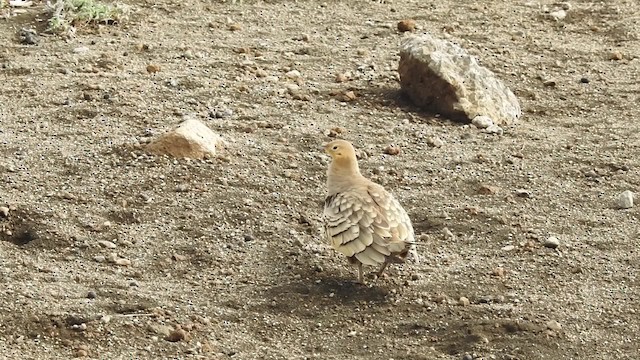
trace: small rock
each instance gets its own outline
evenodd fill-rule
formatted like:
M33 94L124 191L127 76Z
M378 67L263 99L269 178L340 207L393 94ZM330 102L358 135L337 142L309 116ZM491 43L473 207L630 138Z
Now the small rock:
M567 15L566 11L563 9L559 9L549 13L549 16L553 19L557 21L563 20Z
M74 357L78 358L83 357L87 357L88 355L88 351L84 349L76 349L74 355Z
M128 259L123 258L119 258L114 261L114 262L116 265L123 266L129 266L133 263Z
M496 186L486 184L482 184L478 189L478 194L485 195L492 195L496 194L499 190L500 189Z
M616 60L616 61L624 59L623 58L623 54L620 52L616 51L609 53L609 59L612 60Z
M83 54L89 52L89 48L85 46L80 46L82 47L77 47L73 49L73 52L77 54Z
M562 327L560 323L554 320L551 320L546 323L546 327L551 330L554 331L558 332L562 330Z
M297 79L301 78L301 73L297 70L291 70L285 74L286 77L292 79Z
M416 29L416 21L412 19L406 19L398 22L397 27L398 31L403 32L414 32Z
M516 189L515 192L516 196L524 198L530 198L531 196L531 192L525 189Z
M555 79L544 79L543 81L543 85L546 87L554 87L558 84L557 83Z
M463 354L462 360L473 360L473 356L470 354L465 354L464 356Z
M466 297L460 297L458 301L459 304L463 306L468 306L470 304L470 300Z
M357 334L357 332L355 331L351 331L346 335L349 337L355 337Z
M472 124L478 128L481 129L485 129L495 124L494 123L493 121L490 117L482 115L480 115L475 117L472 121Z
M93 257L94 261L101 263L106 261L106 257L102 255L97 255Z
M7 217L8 217L10 209L9 208L9 207L4 206L0 206L0 215L1 215L6 218Z
M232 23L228 25L228 29L231 31L238 31L242 30L242 27L240 23Z
M586 84L590 82L590 79L586 77L581 77L580 82Z
M497 267L493 269L492 274L493 276L500 277L504 277L505 275L505 269L502 267Z
M161 69L159 65L155 64L150 64L146 66L146 71L151 74L152 73L156 73L160 71Z
M336 75L335 82L340 83L346 82L349 81L350 77L348 74L344 73L340 73Z
M357 100L357 96L354 91L348 90L350 91L342 92L344 93L339 93L336 97L339 101L344 102L350 102L355 100L356 98Z
M430 146L437 148L444 146L444 141L437 137L430 137L426 139L427 144Z
M97 293L93 290L88 292L86 297L89 299L95 299L97 297Z
M554 236L551 236L544 241L544 246L550 248L554 249L558 247L560 244L560 242L558 238Z
M99 240L98 243L99 244L104 247L109 249L113 249L117 247L118 246L114 243L110 241L104 240Z
M19 35L20 41L21 43L29 45L34 45L38 43L38 39L36 31L32 29L23 28L19 31Z
M190 119L183 122L176 128L162 135L147 145L146 148L150 153L161 155L166 154L178 158L202 159L216 155L216 148L224 144L224 142L220 136L212 131L203 123L195 119Z
M186 341L188 340L188 333L184 330L182 328L178 328L173 331L167 336L165 338L166 340L171 342Z
M490 134L502 135L503 133L503 129L499 126L494 124L484 129L484 132Z
M186 256L178 254L173 254L172 256L173 260L178 261L184 261L188 258Z
M620 194L617 200L617 206L621 209L628 209L633 207L634 203L634 194L631 190L626 190Z
M384 153L390 155L397 155L401 153L401 149L399 146L392 144L384 148Z
M455 239L455 235L451 232L451 230L446 227L442 229L442 233L443 233L446 239L453 240Z
M513 245L509 245L502 247L501 250L504 251L511 251L515 249L515 246Z

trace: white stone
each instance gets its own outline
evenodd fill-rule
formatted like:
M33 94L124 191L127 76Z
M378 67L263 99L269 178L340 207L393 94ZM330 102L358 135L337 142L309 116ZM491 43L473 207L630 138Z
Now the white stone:
M173 157L180 158L202 159L208 157L214 156L218 147L224 145L224 142L220 136L216 134L200 121L194 119L190 119L183 122L176 128L162 135L146 146L147 151L156 154L165 154Z
M475 126L480 129L484 129L494 125L493 121L490 117L482 115L480 115L473 118L472 123Z
M430 111L444 115L451 119L469 122L477 116L482 115L490 117L495 124L503 125L515 122L521 115L521 108L515 95L488 69L478 64L476 59L459 46L447 41L438 39L427 34L409 36L401 45L400 52L399 74L401 86L415 104Z
M500 126L496 125L492 125L488 127L483 131L489 134L494 134L501 135L503 134L503 130Z
M545 240L544 245L545 247L552 248L557 248L560 244L560 242L558 238L554 236L551 236Z
M622 209L628 209L633 207L634 203L634 193L629 190L626 190L620 194L617 200L617 206Z
M566 16L567 15L566 11L562 9L558 9L549 13L549 16L553 19L557 21L563 20Z

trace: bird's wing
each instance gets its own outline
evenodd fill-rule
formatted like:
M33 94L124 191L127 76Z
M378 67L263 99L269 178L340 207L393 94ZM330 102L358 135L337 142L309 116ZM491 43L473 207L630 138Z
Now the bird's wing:
M354 257L362 263L369 265L378 265L384 263L388 256L405 251L407 246L400 234L408 238L409 230L413 238L413 230L405 225L402 217L402 213L408 218L402 209L399 213L392 206L395 199L385 199L385 195L379 193L378 188L373 191L351 190L332 195L326 198L324 211L325 229L328 240L334 248L348 257Z

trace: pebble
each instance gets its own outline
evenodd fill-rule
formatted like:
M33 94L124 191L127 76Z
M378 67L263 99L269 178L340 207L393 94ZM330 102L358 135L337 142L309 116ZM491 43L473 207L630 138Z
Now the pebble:
M462 358L462 360L473 360L473 356L470 354L465 354Z
M620 194L617 200L617 206L621 209L628 209L633 207L634 194L631 190L626 190Z
M436 148L440 148L440 147L444 146L444 141L437 137L428 137L426 141L428 145Z
M98 243L99 244L104 247L109 249L113 249L117 247L118 246L114 243L110 241L104 240L99 240Z
M445 238L453 240L455 239L455 235L451 232L451 230L446 227L442 229L442 233L444 234Z
M551 18L557 21L563 20L566 16L567 15L566 11L562 9L558 9L558 10L550 12L549 15Z
M511 251L515 249L515 246L513 245L509 245L502 247L501 250L504 251Z
M82 46L81 47L77 47L73 49L73 52L77 54L83 54L89 52L90 49L88 47Z
M502 267L497 267L493 269L492 274L493 275L497 277L504 277L505 275L505 269Z
M551 330L554 331L558 332L562 330L562 327L560 323L554 320L551 320L546 323L546 327Z
M114 261L114 262L116 265L123 266L129 266L132 264L130 260L128 259L123 258L119 258Z
M4 206L0 206L0 215L1 215L6 218L7 217L8 217L10 209L8 207Z
M399 146L393 144L386 146L384 149L384 153L390 155L397 155L401 153L401 149Z
M416 29L416 21L412 19L404 19L406 20L402 20L397 23L397 27L398 31L403 32L414 32Z
M531 192L525 189L516 189L515 192L516 196L524 198L530 198L531 196Z
M93 257L94 261L101 263L106 261L106 257L102 255L98 255Z
M609 59L612 60L622 60L623 58L623 54L620 52L616 51L609 53Z
M467 306L470 305L470 300L466 297L460 297L458 303L463 306Z
M242 28L241 24L237 23L232 23L228 25L228 29L231 31L238 31L242 30Z
M472 124L478 128L481 129L485 129L495 124L494 123L493 121L490 117L482 115L480 115L475 117L472 121Z
M286 77L292 79L297 79L301 77L301 73L297 70L291 70L285 74Z
M544 245L545 247L554 249L558 247L560 244L560 242L558 238L554 236L551 236L544 241Z
M494 124L490 126L485 129L484 130L485 133L492 134L502 135L503 133L503 129L499 126Z
M590 79L586 77L582 77L580 80L581 83L588 84L590 81Z
M86 297L89 299L95 299L97 297L97 293L93 290L88 292Z
M492 195L497 193L499 189L497 186L483 184L479 186L478 193L478 194L485 195Z
M160 71L161 69L159 65L155 64L149 64L148 66L147 64L146 71L149 73L156 73Z

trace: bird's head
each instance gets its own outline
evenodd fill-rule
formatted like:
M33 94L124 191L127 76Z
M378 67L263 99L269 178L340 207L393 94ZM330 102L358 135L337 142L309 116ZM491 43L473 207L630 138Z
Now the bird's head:
M323 145L324 150L334 161L339 162L350 162L356 160L356 155L355 150L352 144L347 141L343 140L335 140Z

